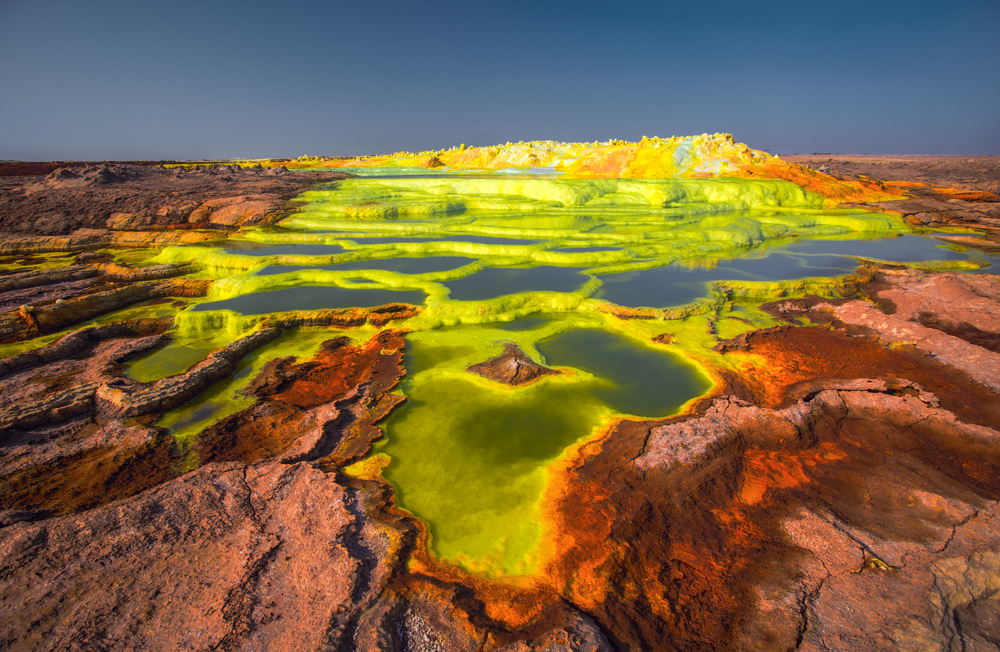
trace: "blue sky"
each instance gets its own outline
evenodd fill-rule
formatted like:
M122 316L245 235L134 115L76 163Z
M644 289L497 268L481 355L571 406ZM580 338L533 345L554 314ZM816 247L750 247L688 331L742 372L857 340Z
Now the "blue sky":
M369 154L538 139L581 141L728 132L752 147L777 153L1000 154L1000 4L997 0L937 2L522 2L481 3L384 1L376 3L300 0L293 2L0 0L0 159L157 159Z

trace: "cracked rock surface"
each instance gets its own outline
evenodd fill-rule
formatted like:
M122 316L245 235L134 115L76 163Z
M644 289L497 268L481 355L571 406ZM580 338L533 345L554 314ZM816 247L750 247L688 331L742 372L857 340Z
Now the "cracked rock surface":
M758 585L759 621L772 628L782 617L801 620L799 650L920 648L961 649L975 641L996 641L988 619L969 614L965 627L956 627L966 610L994 599L1000 588L1000 532L996 502L966 478L948 476L940 464L906 458L907 440L949 441L938 449L957 448L996 459L1000 431L960 422L951 412L937 408L933 396L894 395L883 381L855 381L836 385L783 410L760 408L732 398L717 399L704 417L653 429L643 452L634 463L645 471L707 461L713 444L720 449L732 445L774 447L776 442L823 450L823 459L810 469L789 456L783 469L771 467L777 454L754 460L754 470L788 474L774 483L772 477L750 480L747 472L739 493L739 501L750 506L764 502L766 492L814 483L814 472L826 462L848 458L844 448L852 439L875 438L887 455L866 486L867 500L880 502L879 506L850 505L851 513L836 507L837 498L808 503L781 523L789 540L801 552L792 567ZM792 592L782 585L800 575L799 588ZM697 446L680 446L679 441L698 441Z
M108 229L114 231L139 231L212 227L224 230L263 222L283 210L284 202L298 194L305 184L347 178L346 174L334 172L313 173L291 172L281 167L269 169L219 165L190 169L118 164L65 166L44 176L6 177L0 185L0 231L29 235L67 235L78 229Z
M4 605L4 648L9 649L94 649L124 645L140 649L227 649L238 645L260 649L318 649L330 638L336 639L366 593L378 588L380 567L366 566L351 549L359 547L385 551L389 543L375 529L347 507L352 495L324 473L305 464L269 463L247 467L237 464L209 465L143 494L81 514L32 523L19 523L0 529L0 598Z
M491 360L470 366L466 371L511 386L517 386L527 384L547 375L556 375L561 372L544 366L532 360L524 354L516 344L508 343L501 355Z

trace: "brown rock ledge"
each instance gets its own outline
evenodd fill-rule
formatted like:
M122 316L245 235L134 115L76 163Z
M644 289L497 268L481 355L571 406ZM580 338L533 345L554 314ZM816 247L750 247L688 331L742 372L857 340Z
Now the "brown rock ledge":
M232 230L245 225L262 223L285 216L287 209L286 202L300 193L305 186L319 182L343 179L351 175L335 172L290 172L281 167L271 169L218 165L197 167L192 169L113 164L59 168L45 177L7 177L0 186L0 232L43 235L67 235L78 229L109 229L117 231L206 228Z
M466 371L510 386L517 386L527 384L547 375L557 375L561 372L549 368L535 362L526 356L515 343L507 343L501 355L488 361L470 366Z
M332 642L334 648L350 622L384 587L390 567L384 562L398 547L398 538L358 511L357 493L337 484L333 477L303 463L289 465L273 462L248 467L237 463L210 465L135 497L81 514L33 523L24 521L0 529L0 600L5 605L0 629L6 650L106 649L113 647L153 650L204 649L319 649Z
M910 196L906 199L858 205L899 215L918 227L939 227L946 224L968 226L990 232L992 248L1000 245L1000 156L890 156L816 155L783 156L785 160L807 166L840 179L871 182L902 189Z

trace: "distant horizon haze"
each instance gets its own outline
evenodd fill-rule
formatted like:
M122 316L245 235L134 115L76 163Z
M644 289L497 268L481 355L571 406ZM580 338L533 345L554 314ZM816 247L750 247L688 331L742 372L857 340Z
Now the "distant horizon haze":
M130 0L0 0L0 160L44 161L157 160L206 160L370 155L544 139L571 142L727 132L749 147L782 155L1000 155L1000 1L984 0L805 3L782 0L760 3L643 1L612 6L589 0L490 4L388 0L375 4L305 0L281 6L260 0L153 3Z

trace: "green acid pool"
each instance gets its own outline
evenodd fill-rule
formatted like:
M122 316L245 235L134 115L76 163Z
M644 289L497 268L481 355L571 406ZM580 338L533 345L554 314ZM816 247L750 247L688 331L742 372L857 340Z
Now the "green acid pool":
M409 400L386 425L387 439L379 451L392 457L383 475L395 486L399 504L428 522L432 549L439 558L492 576L531 573L541 532L538 509L546 481L546 466L561 456L569 445L589 438L606 418L621 414L644 417L666 416L710 387L707 379L679 356L616 333L597 328L577 328L572 320L544 320L531 330L510 331L498 328L466 327L439 330L410 337L406 356L407 380L403 389ZM464 368L500 352L505 341L518 341L528 351L536 337L539 361L564 371L562 375L547 377L531 385L512 388L468 373Z

